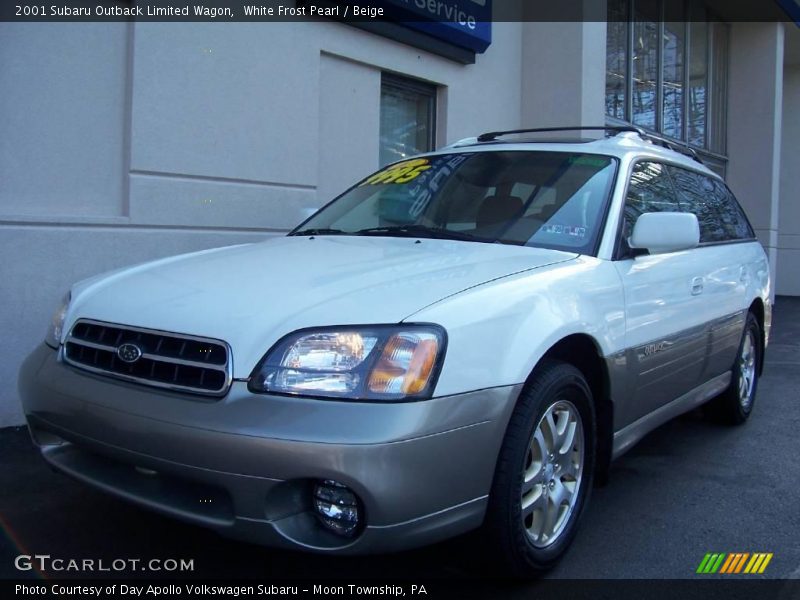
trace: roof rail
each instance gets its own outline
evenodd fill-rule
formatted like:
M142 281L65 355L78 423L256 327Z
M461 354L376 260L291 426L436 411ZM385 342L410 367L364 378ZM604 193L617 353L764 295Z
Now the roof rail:
M644 129L631 125L609 125L605 126L586 126L564 127L553 127L511 130L489 132L481 134L477 139L480 142L485 142L494 141L497 137L514 134L527 133L570 131L597 131L614 132L615 135L622 132L634 132L643 137L647 135Z
M461 147L465 146L474 145L478 143L478 138L473 136L473 137L464 138L456 141L450 144L445 145L440 149L448 149Z
M633 125L607 125L605 126L587 126L532 128L489 132L481 134L476 138L476 142L491 142L502 136L525 133L534 133L568 131L604 131L608 137L610 133L616 135L626 132L633 132L638 134L642 139L662 146L690 157L699 163L704 164L695 150L686 144L666 138L655 133L651 133L640 127Z

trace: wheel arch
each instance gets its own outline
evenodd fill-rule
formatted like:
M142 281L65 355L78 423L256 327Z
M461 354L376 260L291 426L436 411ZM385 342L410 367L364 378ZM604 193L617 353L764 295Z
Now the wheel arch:
M750 305L748 310L755 316L758 322L760 333L761 352L759 354L758 375L760 376L763 371L765 349L765 309L763 301L760 297L756 297Z
M595 339L587 334L577 333L565 336L549 348L542 356L531 371L528 381L534 376L537 366L545 359L557 360L570 364L581 371L591 389L595 413L597 440L595 482L602 484L606 482L612 454L613 430L613 404L611 398L609 373L599 345Z

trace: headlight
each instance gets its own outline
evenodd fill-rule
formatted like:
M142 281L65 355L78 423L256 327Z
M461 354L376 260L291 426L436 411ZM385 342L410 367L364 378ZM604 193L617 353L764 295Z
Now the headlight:
M65 316L71 299L71 294L69 291L63 298L59 306L53 315L50 326L45 339L45 343L52 348L57 349L60 343Z
M362 400L392 400L430 398L444 356L446 337L443 328L433 325L401 325L399 326L343 327L298 331L282 339L269 351L257 366L250 377L249 390L259 393L274 393Z

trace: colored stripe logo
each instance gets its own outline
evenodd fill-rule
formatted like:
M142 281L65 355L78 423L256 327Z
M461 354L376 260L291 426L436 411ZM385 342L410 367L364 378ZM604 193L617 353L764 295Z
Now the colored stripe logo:
M707 553L702 560L695 573L702 574L762 574L766 569L773 556L773 553Z

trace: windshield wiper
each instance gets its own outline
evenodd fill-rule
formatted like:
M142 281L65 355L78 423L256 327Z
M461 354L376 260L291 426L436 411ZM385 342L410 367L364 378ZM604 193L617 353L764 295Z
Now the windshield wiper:
M401 237L422 237L436 239L443 239L477 241L490 241L467 233L415 224L409 225L384 226L361 229L353 232L330 228L312 228L296 231L288 234L292 236L339 235L350 235L379 236L383 235Z
M362 229L355 232L356 235L383 235L409 237L423 237L437 239L466 240L471 241L489 241L472 235L467 233L415 224L409 225L385 226Z
M342 230L329 228L310 228L308 229L301 230L290 233L289 235L294 236L302 236L325 235L339 235L350 234Z

